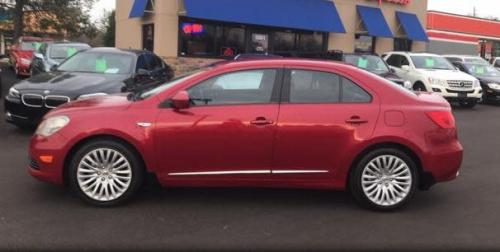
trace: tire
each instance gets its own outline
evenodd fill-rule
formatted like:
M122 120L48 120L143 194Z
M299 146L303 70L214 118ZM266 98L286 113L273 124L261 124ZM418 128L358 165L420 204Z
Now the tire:
M72 189L81 199L90 204L96 206L105 207L118 205L126 202L133 196L140 187L143 181L143 166L135 152L125 145L117 141L109 140L96 140L83 145L74 155L68 168L68 180ZM104 159L115 163L114 168L108 167Z
M413 90L416 91L427 92L427 89L423 83L419 82L418 82L413 86Z
M478 101L460 101L459 103L461 107L466 108L473 108L477 105Z
M384 148L372 151L363 157L353 168L349 181L349 188L351 193L354 198L361 206L371 210L382 211L389 211L397 209L407 204L414 194L417 188L418 183L417 166L413 160L405 153L399 150L390 148ZM394 174L386 171L378 173L374 167L380 168L383 167L388 167L394 171L397 176L395 179Z

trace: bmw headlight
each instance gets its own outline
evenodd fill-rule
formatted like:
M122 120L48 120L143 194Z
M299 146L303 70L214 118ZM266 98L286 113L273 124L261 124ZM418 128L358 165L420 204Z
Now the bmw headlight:
M44 120L38 127L35 133L35 135L46 137L53 135L55 133L66 126L70 121L70 119L66 116L53 116L55 117L50 117Z
M500 84L496 83L489 83L487 84L489 88L497 90L500 90Z
M82 95L77 98L77 100L88 99L88 98L92 98L100 96L105 96L109 94L103 93L91 93L93 94L88 94Z
M24 65L30 65L31 64L31 60L25 58L21 58L20 61L21 64Z
M16 98L20 98L20 92L16 89L13 87L12 86L9 90L8 95L10 97Z
M429 81L431 85L435 85L446 86L447 85L447 81L446 80L434 78L430 77L429 80Z

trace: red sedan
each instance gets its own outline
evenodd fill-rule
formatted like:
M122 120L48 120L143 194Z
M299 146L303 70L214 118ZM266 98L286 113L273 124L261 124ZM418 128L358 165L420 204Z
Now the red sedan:
M70 103L48 113L31 140L29 173L42 180L68 185L84 200L92 204L103 206L115 205L128 199L137 191L146 173L154 174L160 183L167 187L187 186L234 187L274 187L349 190L362 206L380 210L391 210L406 204L417 189L426 189L435 183L452 180L458 175L463 149L457 138L454 118L449 104L440 96L427 93L412 93L376 75L342 63L302 60L270 59L242 61L217 65L174 80L150 91L126 95L103 96Z

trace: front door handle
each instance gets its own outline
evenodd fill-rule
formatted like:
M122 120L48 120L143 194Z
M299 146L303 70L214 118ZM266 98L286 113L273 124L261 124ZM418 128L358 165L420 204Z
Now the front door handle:
M368 120L362 119L361 117L357 116L353 116L349 119L345 121L347 122L345 123L357 125L358 124L364 124L368 123Z
M264 117L259 117L254 120L250 122L253 125L257 125L261 126L264 125L269 125L274 123L274 121L272 120L267 119Z

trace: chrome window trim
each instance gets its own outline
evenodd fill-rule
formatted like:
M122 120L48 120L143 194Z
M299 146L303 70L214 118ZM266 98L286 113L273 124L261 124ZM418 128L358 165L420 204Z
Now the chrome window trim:
M272 174L306 174L323 173L327 173L330 171L326 170L274 170L273 169Z
M42 108L45 102L44 101L44 97L42 95L34 94L22 94L21 96L21 100L23 104L24 105L30 107L38 108ZM42 105L31 105L27 103L26 104L25 97L26 96L40 97L41 101L42 101Z

